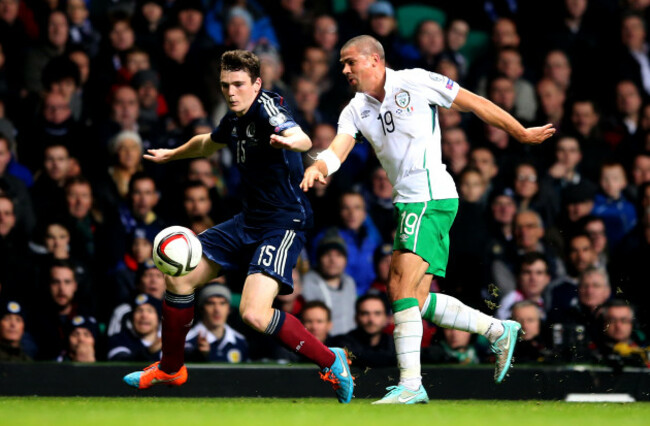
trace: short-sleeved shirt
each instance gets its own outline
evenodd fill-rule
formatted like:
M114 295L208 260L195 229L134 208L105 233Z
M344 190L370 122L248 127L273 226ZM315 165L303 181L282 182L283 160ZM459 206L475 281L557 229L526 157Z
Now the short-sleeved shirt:
M383 102L363 93L358 93L343 110L339 118L338 133L351 135L356 138L365 137L372 145L393 186L393 201L405 203L422 202L441 199L458 198L455 183L442 162L441 143L441 133L438 121L437 107L450 108L459 90L458 84L445 76L420 69L396 71L386 68L385 96Z
M310 228L313 223L312 211L306 196L299 186L304 172L301 153L274 148L270 144L270 136L298 126L284 104L282 97L272 92L262 90L244 116L238 117L233 111L226 114L219 125L211 134L211 138L215 143L227 144L234 155L238 167L241 173L243 214L245 225L264 228L296 229L300 230Z

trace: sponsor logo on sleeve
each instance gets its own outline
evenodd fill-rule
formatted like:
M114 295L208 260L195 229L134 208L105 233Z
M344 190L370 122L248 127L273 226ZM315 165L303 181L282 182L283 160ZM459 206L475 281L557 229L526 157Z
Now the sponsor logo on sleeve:
M454 82L454 81L448 78L446 84L446 89L451 90L453 88Z

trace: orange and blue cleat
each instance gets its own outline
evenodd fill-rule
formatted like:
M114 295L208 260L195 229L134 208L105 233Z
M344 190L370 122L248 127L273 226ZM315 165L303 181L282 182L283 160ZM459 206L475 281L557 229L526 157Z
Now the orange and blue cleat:
M168 374L159 369L159 362L157 362L140 371L134 372L124 376L123 381L133 387L140 389L146 389L157 384L165 384L169 386L180 386L186 382L188 378L187 368L184 364L179 371L173 374Z
M349 365L351 362L345 349L337 348L329 348L335 355L335 359L333 365L329 368L325 368L319 373L321 378L322 379L332 384L332 386L336 393L339 402L344 403L349 403L353 396L354 384L354 378L350 371Z

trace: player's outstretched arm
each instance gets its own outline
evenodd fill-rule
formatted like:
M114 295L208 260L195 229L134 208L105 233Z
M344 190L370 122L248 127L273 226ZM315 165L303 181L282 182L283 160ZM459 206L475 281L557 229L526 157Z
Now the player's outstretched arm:
M556 130L551 124L539 127L525 128L510 114L490 101L467 90L461 88L458 93L452 105L453 108L464 112L472 112L485 122L496 127L503 129L520 142L530 144L538 144L542 142L555 134Z
M312 187L316 181L325 184L325 177L335 172L343 161L344 162L355 144L355 139L350 135L339 133L333 140L328 149L320 153L316 162L306 169L300 187L306 192Z
M272 147L280 149L285 149L298 152L305 152L311 149L312 143L308 135L305 134L300 127L292 127L282 132L281 135L273 134L270 137L270 143Z
M209 133L194 136L186 143L174 149L149 149L143 157L148 160L160 164L175 160L200 157L209 157L217 150L225 146L224 144L219 144L212 141Z

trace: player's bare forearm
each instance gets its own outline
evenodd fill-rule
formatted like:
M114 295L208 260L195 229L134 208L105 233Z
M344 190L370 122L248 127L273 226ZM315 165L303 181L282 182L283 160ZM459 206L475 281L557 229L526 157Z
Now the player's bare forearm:
M281 135L273 134L270 138L270 142L273 147L281 149L285 149L298 152L305 152L312 148L312 144L311 139L298 127L294 127L284 131Z
M143 157L148 160L158 163L165 163L176 160L182 159L202 157L207 157L225 145L212 142L210 138L210 134L201 134L193 137L186 143L174 149L149 149Z
M461 111L472 112L477 115L480 119L489 124L504 130L513 137L522 143L537 144L542 142L550 137L555 133L555 129L549 124L539 127L526 128L507 112L487 99L461 88L452 106L456 109Z

